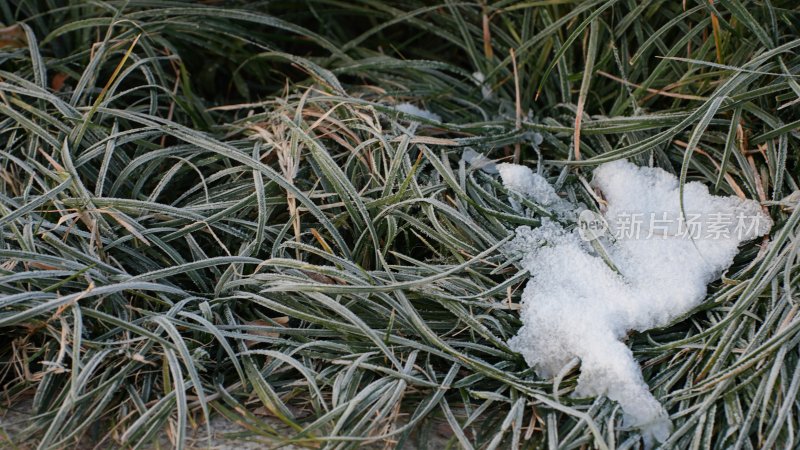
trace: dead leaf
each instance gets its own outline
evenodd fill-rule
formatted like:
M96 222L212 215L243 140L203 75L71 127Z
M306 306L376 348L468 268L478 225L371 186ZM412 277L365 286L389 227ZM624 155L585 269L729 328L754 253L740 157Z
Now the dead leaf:
M255 415L265 417L269 417L274 416L266 407L262 406L259 407L254 409L253 408L252 413Z
M65 169L48 154L44 152L44 150L40 147L36 148L54 168L59 172L61 172L66 173Z
M414 144L425 144L429 145L450 146L456 146L460 145L459 142L452 139L438 138L426 136L417 136L411 139L410 139L409 143ZM401 142L404 137L400 136L392 139L391 142Z
M270 319L275 322L274 323L264 320L256 320L243 323L249 326L272 327L276 324L280 326L286 326L289 321L289 316L282 316ZM255 335L272 338L278 338L281 334L275 331L257 330L248 330L249 333ZM244 342L248 348L259 343L258 341L248 340Z
M300 271L313 280L320 283L332 285L341 284L335 279L325 275L317 273L304 270Z
M54 75L51 81L51 87L55 92L61 91L65 83L65 81L68 77L67 73L59 72Z
M28 264L35 268L41 269L44 270L58 270L58 268L57 267L41 263L36 262L32 262Z
M17 24L2 28L0 28L0 47L23 48L27 46L27 39L24 30Z

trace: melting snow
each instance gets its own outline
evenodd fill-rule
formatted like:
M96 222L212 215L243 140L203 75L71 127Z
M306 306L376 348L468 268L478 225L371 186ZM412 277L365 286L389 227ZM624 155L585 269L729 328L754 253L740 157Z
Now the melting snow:
M684 216L680 215L679 182L675 176L657 168L639 167L625 161L616 161L599 166L594 173L593 186L600 191L607 202L603 216L608 227L605 236L599 239L616 270L612 269L578 233L544 217L539 228L519 227L508 251L522 256L522 267L532 275L522 295L522 327L510 343L542 377L553 377L576 356L582 363L575 396L605 396L621 404L625 425L639 428L648 446L655 440L662 441L671 433L672 425L666 411L650 392L632 352L622 341L630 330L642 331L667 325L699 304L706 295L706 285L717 278L731 265L740 243L767 234L772 223L756 201L710 195L706 186L697 182L686 183L684 189ZM498 164L504 186L543 205L564 203L543 177L520 165ZM727 233L706 234L686 233L690 217L699 218L700 225L712 229L714 217L732 218L723 228ZM629 232L630 217L644 218L636 233ZM742 216L751 222L740 228Z

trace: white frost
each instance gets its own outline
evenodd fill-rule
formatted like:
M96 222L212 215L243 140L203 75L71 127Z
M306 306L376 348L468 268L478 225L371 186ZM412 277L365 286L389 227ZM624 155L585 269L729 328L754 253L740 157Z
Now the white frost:
M672 428L667 412L650 392L632 352L622 341L630 330L642 331L667 325L699 304L706 295L706 286L731 265L740 243L767 234L772 222L756 201L710 195L706 186L696 182L686 183L684 190L684 209L687 217L697 214L706 219L717 214L756 218L756 225L742 232L730 230L728 237L680 235L678 226L655 225L644 219L639 235L620 234L620 228L631 214L641 213L648 219L650 213L675 219L680 217L679 184L676 177L658 168L639 167L625 161L614 161L595 169L592 185L601 192L607 202L604 217L610 228L606 234L617 236L616 240L602 238L601 242L618 272L609 267L578 234L577 230L568 231L561 225L545 218L539 228L519 227L508 251L522 256L522 267L532 275L522 295L522 327L510 343L542 377L552 377L576 356L582 363L575 396L605 395L620 404L624 412L625 425L639 428L647 446L667 438ZM545 205L556 194L545 180L524 167L504 164L497 166L507 187Z
M394 106L394 109L398 111L403 113L420 117L433 121L441 122L441 116L432 112L422 109L412 104L408 103L401 103Z

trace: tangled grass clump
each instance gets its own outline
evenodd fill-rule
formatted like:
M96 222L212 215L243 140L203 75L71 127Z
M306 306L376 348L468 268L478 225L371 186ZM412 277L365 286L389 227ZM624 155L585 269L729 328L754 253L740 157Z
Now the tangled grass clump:
M30 405L31 418L17 440L45 449L90 443L101 448L144 448L164 433L177 448L184 448L190 427L203 428L216 413L275 443L346 449L376 442L389 446L424 445L438 428L446 427L451 447L478 448L632 448L641 444L637 431L623 429L616 405L606 399L572 400L576 371L557 381L539 379L506 344L520 326L515 304L526 278L499 249L518 225L539 225L539 215L520 216L495 178L462 163L464 150L538 166L568 199L595 204L583 182L593 166L620 158L658 166L711 186L714 193L759 199L776 223L768 240L749 243L700 308L670 327L631 336L629 342L654 393L670 412L676 427L665 448L762 448L798 446L800 374L798 151L800 79L800 11L793 1L742 0L671 2L656 0L406 2L309 0L302 2L10 1L0 8L0 156L0 390L3 409ZM441 122L404 112L401 103L412 103L438 114ZM277 430L253 412L260 408L294 431Z

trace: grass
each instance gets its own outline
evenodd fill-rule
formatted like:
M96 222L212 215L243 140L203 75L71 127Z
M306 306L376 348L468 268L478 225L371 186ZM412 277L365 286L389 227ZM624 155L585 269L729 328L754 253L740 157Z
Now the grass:
M420 1L184 2L145 0L99 2L10 0L0 4L0 96L0 364L3 408L29 403L33 416L18 441L41 449L72 448L80 441L104 448L144 448L161 435L183 449L188 428L202 429L215 413L243 425L250 434L311 447L350 448L372 442L393 446L427 443L438 428L448 430L450 448L635 448L641 444L636 431L623 429L617 405L605 399L570 399L578 371L567 374L558 385L538 378L505 343L521 326L514 307L526 278L498 249L517 225L539 222L515 213L502 186L459 162L465 146L499 159L536 164L568 197L593 204L581 181L600 162L623 158L672 170L686 180L702 180L718 193L760 199L776 222L768 241L748 243L724 279L713 284L703 306L669 327L630 336L629 342L654 393L671 412L676 428L664 448L792 448L798 446L800 372L798 155L800 87L800 10L792 0L665 1L661 0ZM444 121L413 120L390 105L411 101L440 115ZM252 413L260 408L295 432L279 431Z

